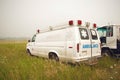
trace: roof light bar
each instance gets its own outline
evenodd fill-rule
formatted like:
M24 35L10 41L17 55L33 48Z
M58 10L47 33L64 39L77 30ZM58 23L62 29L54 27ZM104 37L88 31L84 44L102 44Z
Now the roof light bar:
M82 23L81 19L80 21L79 19L77 22L78 25L81 25Z
M93 25L93 28L96 28L97 26L95 22Z
M70 20L69 23L69 25L73 25L73 20Z

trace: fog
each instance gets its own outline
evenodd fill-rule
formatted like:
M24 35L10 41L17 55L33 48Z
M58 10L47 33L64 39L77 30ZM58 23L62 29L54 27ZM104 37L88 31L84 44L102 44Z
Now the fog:
M43 29L53 25L62 24L62 22L66 22L66 24L68 20L80 20L97 24L97 26L101 26L111 24L120 24L120 0L0 0L0 38L18 38L25 37L27 38L32 37L32 36L36 31L38 29L42 30Z

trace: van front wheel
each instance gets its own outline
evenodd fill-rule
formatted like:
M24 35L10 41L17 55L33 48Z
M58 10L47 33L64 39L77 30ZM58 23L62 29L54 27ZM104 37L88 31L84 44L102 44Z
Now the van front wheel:
M57 61L59 61L59 60L58 56L54 53L50 53L49 55L49 59Z
M30 51L31 50L27 49L27 53L31 56L33 56Z

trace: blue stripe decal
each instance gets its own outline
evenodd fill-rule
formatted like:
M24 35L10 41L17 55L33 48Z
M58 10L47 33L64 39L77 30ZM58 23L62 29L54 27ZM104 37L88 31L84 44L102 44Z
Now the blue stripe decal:
M84 43L83 48L91 48L91 44L85 44ZM92 48L98 48L98 44L94 44L93 43Z

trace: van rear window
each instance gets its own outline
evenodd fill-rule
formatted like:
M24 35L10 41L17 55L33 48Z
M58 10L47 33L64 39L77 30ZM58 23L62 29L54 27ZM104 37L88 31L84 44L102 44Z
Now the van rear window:
M79 32L80 32L81 39L85 40L89 39L89 37L87 29L83 28L79 28Z
M90 29L92 38L93 40L97 40L98 39L96 31L92 29Z

